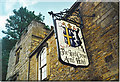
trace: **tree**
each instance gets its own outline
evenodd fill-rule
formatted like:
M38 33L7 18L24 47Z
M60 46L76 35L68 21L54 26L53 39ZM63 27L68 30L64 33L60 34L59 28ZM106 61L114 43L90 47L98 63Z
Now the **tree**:
M44 18L40 12L39 15L35 15L34 12L35 11L31 11L27 10L26 6L25 8L22 7L18 10L14 9L13 11L14 15L10 16L9 15L9 19L7 19L7 22L5 28L6 26L6 31L2 31L5 35L6 33L6 36L2 38L2 73L3 77L2 75L2 80L5 80L6 79L7 69L9 57L10 50L11 50L17 41L18 40L19 40L22 34L25 30L27 30L28 25L30 24L32 20L34 20L38 21L43 22ZM48 27L47 25L46 27Z
M2 80L5 80L6 79L7 69L9 57L9 53L12 48L16 42L16 40L10 39L6 36L7 37L3 37L2 40Z
M28 26L31 22L33 20L34 20L38 21L43 22L44 18L45 17L41 15L43 14L39 13L39 15L35 15L34 12L35 11L28 11L26 7L25 8L21 7L18 11L15 9L13 11L14 15L10 16L9 19L7 19L8 24L7 22L6 27L7 31L2 31L3 33L8 35L8 37L13 39L18 40L22 34L24 30L26 30Z

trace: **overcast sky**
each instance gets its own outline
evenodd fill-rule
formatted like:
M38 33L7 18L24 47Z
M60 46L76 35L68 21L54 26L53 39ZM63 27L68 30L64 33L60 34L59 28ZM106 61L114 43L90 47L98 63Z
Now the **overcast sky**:
M44 23L50 26L53 25L52 17L47 13L51 11L55 12L59 12L63 10L64 9L69 8L74 4L76 0L0 0L0 11L1 9L0 14L0 38L1 38L5 36L1 31L6 29L5 28L6 19L9 18L10 15L13 15L13 10L16 9L18 10L19 8L23 6L23 7L27 7L27 9L31 11L35 11L35 14L38 15L40 11L42 15L46 17L45 18Z

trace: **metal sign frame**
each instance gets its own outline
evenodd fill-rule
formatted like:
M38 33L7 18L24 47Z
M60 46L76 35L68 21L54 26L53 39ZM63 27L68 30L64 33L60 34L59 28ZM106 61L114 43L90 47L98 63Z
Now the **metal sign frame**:
M75 64L65 62L64 60L63 62L62 56L61 52L60 54L61 50L60 46L59 42L60 42L58 34L58 30L57 29L59 28L56 28L58 26L56 25L55 27L56 32L55 31L57 43L58 54L58 58L61 63L71 66L75 67L79 67L80 66L85 67L89 65L89 63L88 57L86 51L84 47L85 53L83 53L87 55L85 55L87 58L85 58L88 62L85 63L88 63L87 65L83 64L85 65L77 65L74 63ZM56 21L58 20L55 20L55 25L56 24L57 24ZM84 40L82 44L84 45ZM81 34L82 36L82 33ZM75 59L74 60L75 62Z

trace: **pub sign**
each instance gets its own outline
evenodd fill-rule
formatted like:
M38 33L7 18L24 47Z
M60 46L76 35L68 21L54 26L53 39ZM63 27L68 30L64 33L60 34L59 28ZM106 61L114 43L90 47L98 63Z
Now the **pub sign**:
M89 64L88 58L85 47L82 34L81 31L81 29L75 25L65 21L61 20L55 20L55 31L57 38L58 55L58 57L61 63L62 62L64 64L70 65L73 66L88 66Z

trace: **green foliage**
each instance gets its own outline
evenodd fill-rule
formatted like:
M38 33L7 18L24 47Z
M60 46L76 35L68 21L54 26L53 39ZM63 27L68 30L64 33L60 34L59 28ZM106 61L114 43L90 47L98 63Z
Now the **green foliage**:
M9 39L9 37L7 36L5 37L3 37L2 40L2 80L5 80L6 78L7 70L9 57L10 50L12 49L16 42L17 41L13 39Z
M47 30L50 30L50 27L47 25L46 24L44 28Z
M28 25L30 24L32 20L34 20L38 21L43 22L44 18L45 17L41 15L43 14L39 13L39 15L35 15L34 12L35 11L28 11L25 6L25 8L22 7L17 11L15 8L13 11L14 15L10 16L8 20L7 18L7 22L6 27L7 31L2 31L3 33L8 35L8 37L13 39L18 40L22 34L25 29L27 29Z
M9 50L11 50L14 45L15 45L16 41L17 40L11 39L7 36L5 37L3 37L2 40L2 53L4 53ZM7 48L7 49L6 50L6 48Z

